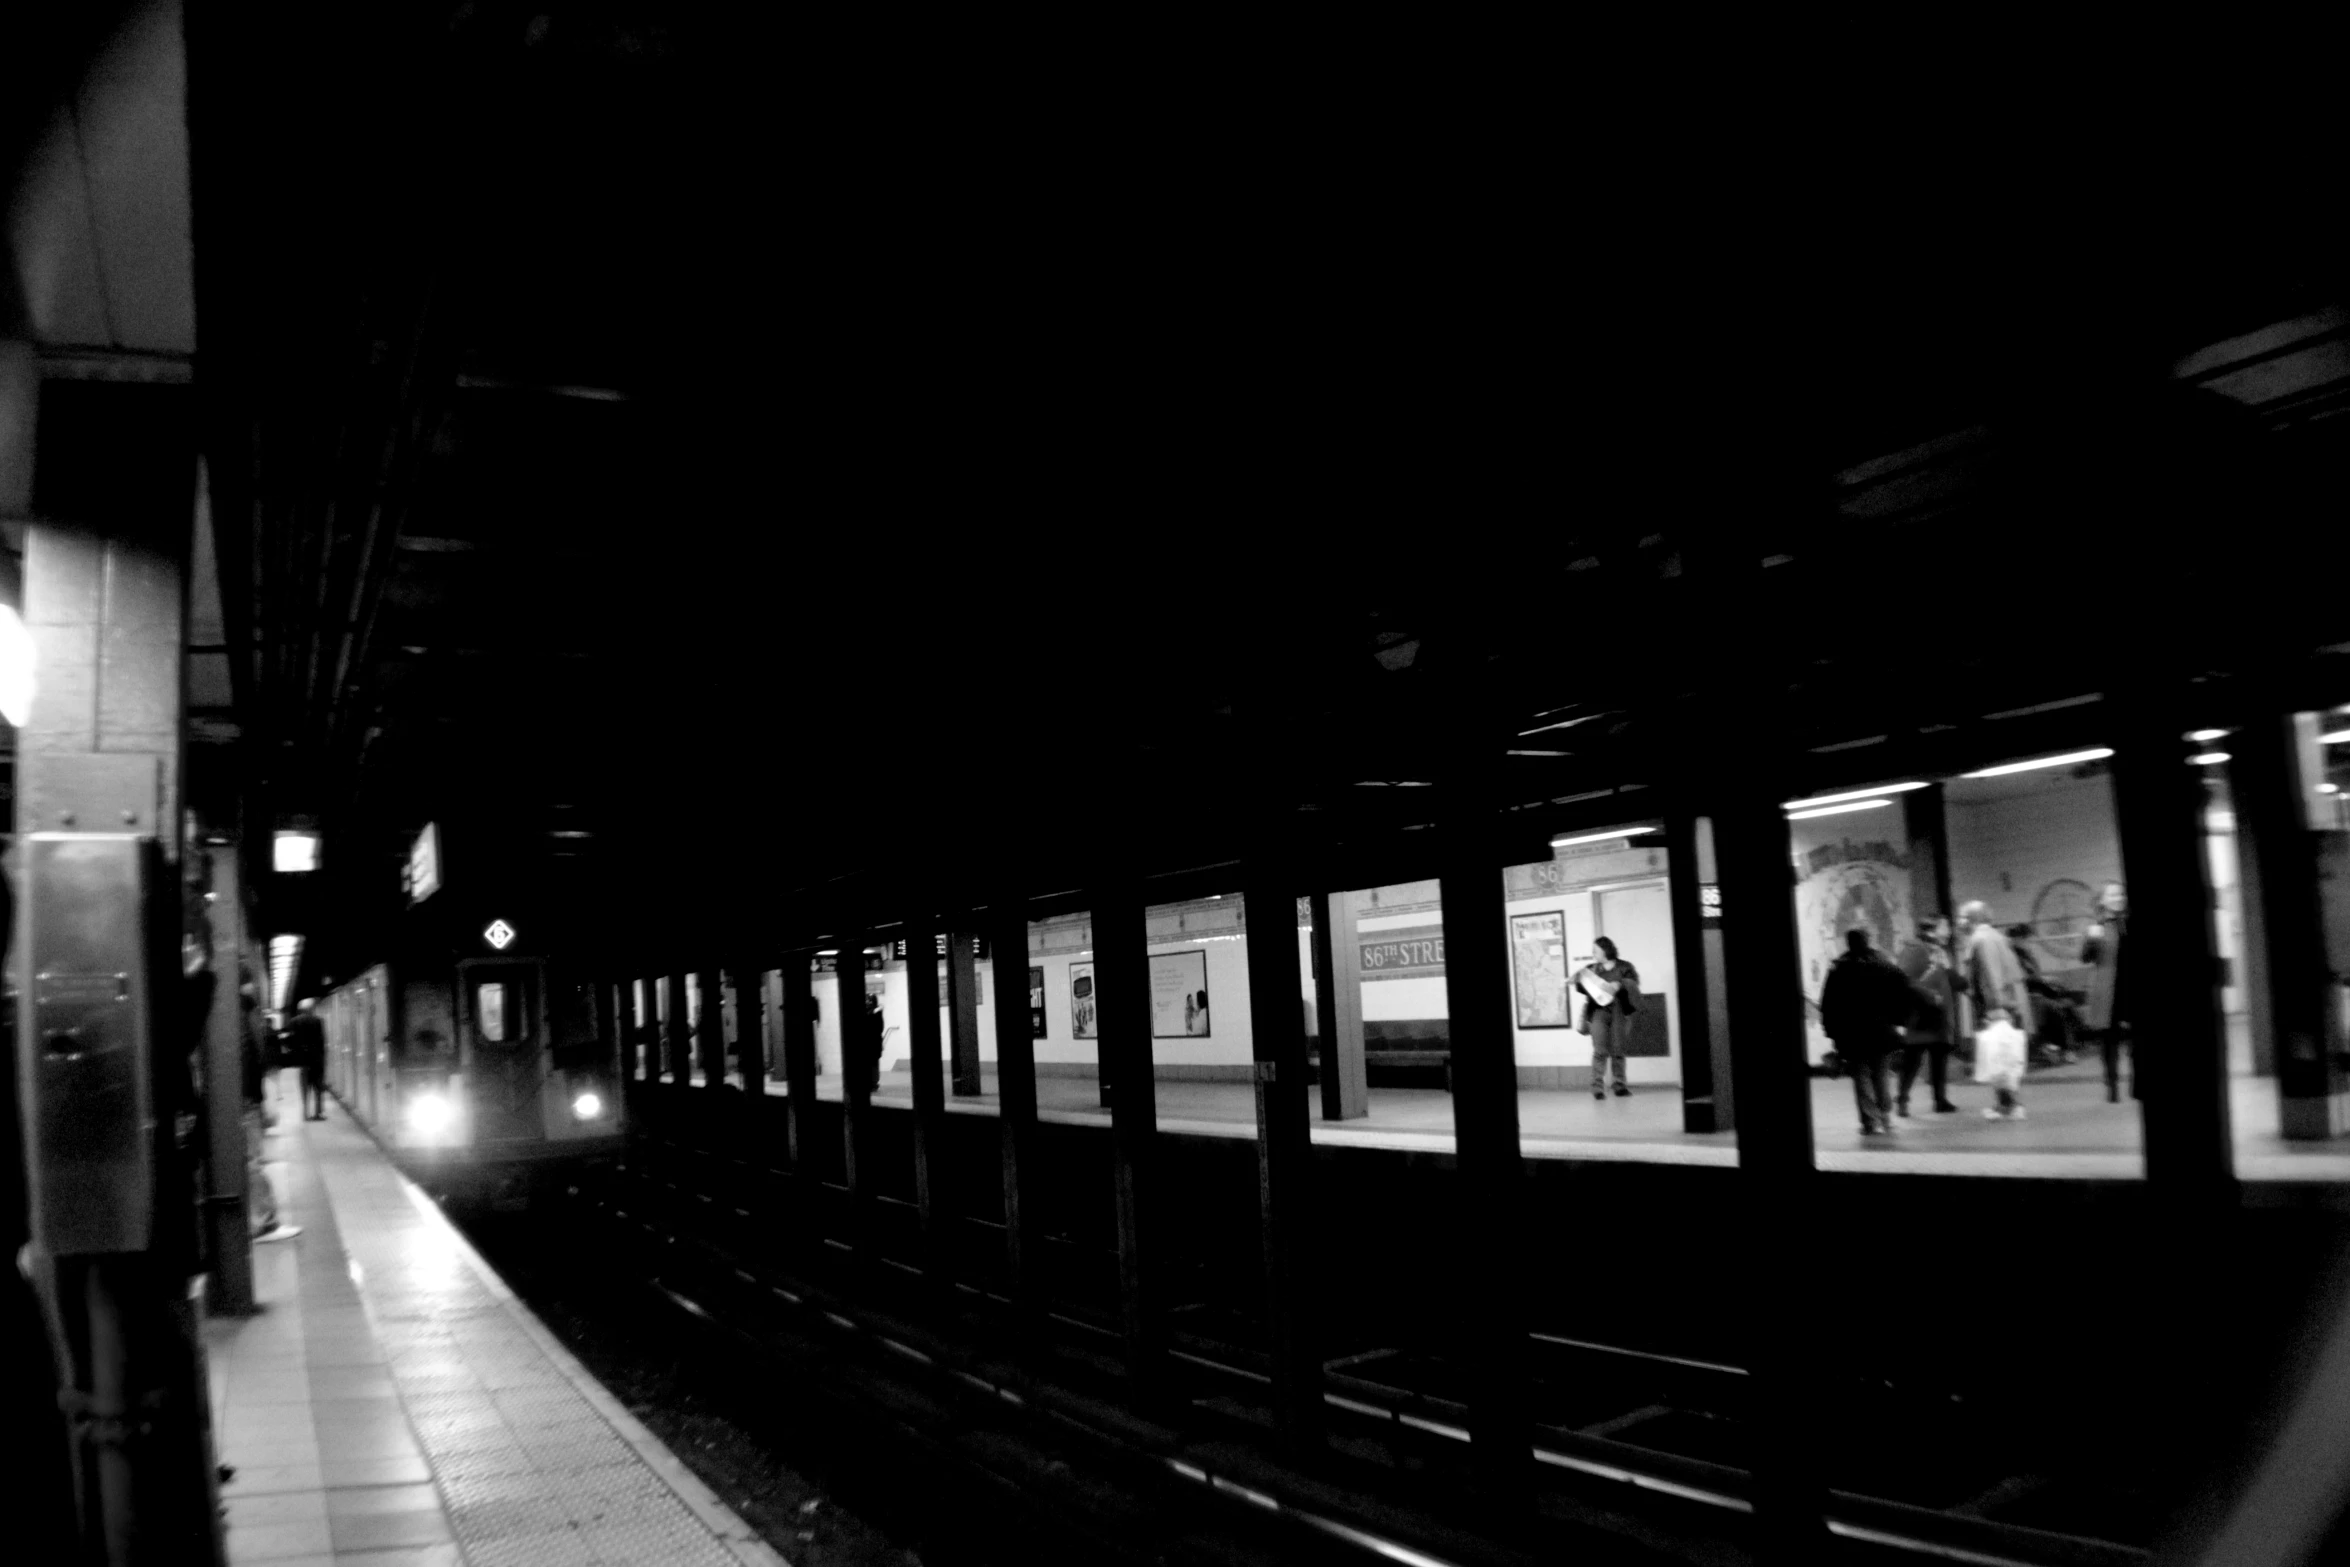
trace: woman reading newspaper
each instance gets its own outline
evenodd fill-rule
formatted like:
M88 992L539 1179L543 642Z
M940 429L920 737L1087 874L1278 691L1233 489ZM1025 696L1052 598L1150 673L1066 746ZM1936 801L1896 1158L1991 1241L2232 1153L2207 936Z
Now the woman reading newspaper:
M1594 941L1602 956L1578 970L1573 982L1584 1000L1577 1030L1590 1037L1592 1044L1591 1086L1594 1099L1604 1099L1609 1096L1608 1065L1613 1062L1613 1095L1629 1096L1625 1055L1631 1015L1639 1010L1638 974L1631 964L1620 959L1614 942L1604 935Z

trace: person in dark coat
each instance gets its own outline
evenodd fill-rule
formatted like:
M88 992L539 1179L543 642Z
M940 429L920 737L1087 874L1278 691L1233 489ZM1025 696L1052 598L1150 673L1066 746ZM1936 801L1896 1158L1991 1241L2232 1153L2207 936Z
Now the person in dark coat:
M861 1074L866 1093L870 1094L878 1089L886 1029L880 996L867 992L863 1014L852 1014L861 1025L856 1064Z
M300 1076L305 1120L325 1120L324 1099L325 1034L323 1023L316 1015L314 998L304 998L288 1030Z
M2122 966L2127 918L2126 896L2122 883L2108 881L2098 897L2098 917L2087 928L2080 960L2090 970L2082 1024L2098 1041L2102 1056L2109 1103L2118 1103L2121 1059L2130 1037L2123 987ZM2140 1097L2133 1058L2131 1078L2131 1097Z
M1822 1025L1851 1074L1863 1135L1882 1135L1892 1130L1887 1081L1887 1057L1901 1042L1903 1029L1914 1010L1913 992L1900 970L1872 948L1867 930L1855 929L1846 933L1847 950L1831 967L1820 997Z
M1904 944L1895 962L1911 989L1913 1003L1904 1038L1899 1073L1896 1114L1908 1117L1909 1101L1921 1064L1929 1064L1933 1111L1952 1114L1957 1108L1948 1096L1948 1065L1952 1051L1955 1004L1948 919L1938 915L1917 922L1915 938Z

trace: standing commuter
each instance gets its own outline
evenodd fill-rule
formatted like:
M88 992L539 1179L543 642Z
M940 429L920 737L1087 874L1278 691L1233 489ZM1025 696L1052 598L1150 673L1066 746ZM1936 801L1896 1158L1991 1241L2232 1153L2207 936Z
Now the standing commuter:
M2007 935L1991 922L1987 905L1978 899L1962 905L1959 916L1963 937L1961 979L1975 1016L1986 1024L1993 1009L2005 1009L2012 1026L2018 1027L2029 1040L2032 1015L2024 969Z
M2097 919L2086 929L2081 961L2091 969L2083 1024L2096 1038L2100 1046L2109 1103L2119 1103L2120 1058L2129 1040L2129 1022L2124 1003L2122 967L2127 915L2125 891L2121 882L2107 882L2099 895ZM2137 1077L2133 1068L2131 1085L2132 1097L2139 1097Z
M323 1024L317 1016L315 998L304 998L300 1003L298 1014L289 1029L300 1074L304 1115L305 1120L325 1120L324 1092L325 1038Z
M1608 1098L1608 1064L1613 1059L1613 1095L1620 1097L1629 1096L1625 1049L1629 1041L1629 1018L1639 1010L1638 974L1633 965L1620 959L1615 943L1604 935L1594 939L1602 958L1579 971L1575 979L1585 998L1578 1029L1592 1041L1591 1089L1594 1099Z
M1896 964L1912 989L1913 1010L1908 1021L1900 1064L1896 1113L1908 1117L1910 1097L1921 1064L1929 1064L1933 1111L1950 1114L1958 1108L1948 1097L1948 1064L1952 1052L1955 1004L1949 948L1950 922L1938 915L1917 922L1915 938L1903 945Z
M1832 965L1819 999L1822 1025L1851 1074L1863 1136L1883 1135L1892 1131L1887 1086L1887 1058L1900 1045L1903 1025L1914 1014L1915 997L1902 972L1871 947L1868 931L1856 928L1846 933L1847 951Z
M860 1055L856 1065L862 1076L868 1095L878 1090L886 1030L880 997L868 991L865 996L865 1009L861 1017Z

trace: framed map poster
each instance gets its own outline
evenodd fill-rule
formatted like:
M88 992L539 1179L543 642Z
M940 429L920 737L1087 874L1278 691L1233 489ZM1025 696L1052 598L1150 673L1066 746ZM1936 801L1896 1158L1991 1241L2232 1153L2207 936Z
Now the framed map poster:
M1152 955L1149 960L1154 1038L1209 1037L1210 1027L1206 981L1206 952L1201 950Z
M1511 916L1511 945L1518 1028L1525 1029L1570 1027L1573 997L1569 987L1563 911Z
M1072 962L1069 967L1072 1028L1073 1037L1079 1039L1098 1039L1098 1015L1095 992L1094 967L1093 962Z
M1044 971L1041 967L1033 966L1028 969L1029 1001L1033 1038L1040 1039L1047 1037L1047 1020L1045 994Z

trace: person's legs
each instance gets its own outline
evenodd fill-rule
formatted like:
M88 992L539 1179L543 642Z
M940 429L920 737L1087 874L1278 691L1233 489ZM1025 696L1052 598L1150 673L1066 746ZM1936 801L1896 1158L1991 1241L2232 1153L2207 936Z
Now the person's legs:
M1933 1095L1933 1108L1937 1111L1950 1111L1956 1109L1948 1095L1948 1069L1952 1050L1948 1043L1927 1045L1930 1061L1930 1083Z
M2118 1027L2109 1026L2098 1031L2108 1103L2118 1103L2121 1038Z
M1592 1051L1591 1072L1591 1090L1595 1098L1606 1097L1608 1062L1614 1046L1614 1014L1601 1010L1592 1017L1590 1038Z
M1883 1087L1883 1063L1881 1055L1873 1058L1864 1052L1855 1050L1846 1056L1846 1070L1852 1082L1856 1108L1862 1133L1872 1134L1880 1130L1883 1123L1882 1091Z
M1898 1089L1896 1107L1899 1114L1908 1116L1911 1094L1925 1050L1923 1044L1907 1043L1901 1048L1898 1072Z

